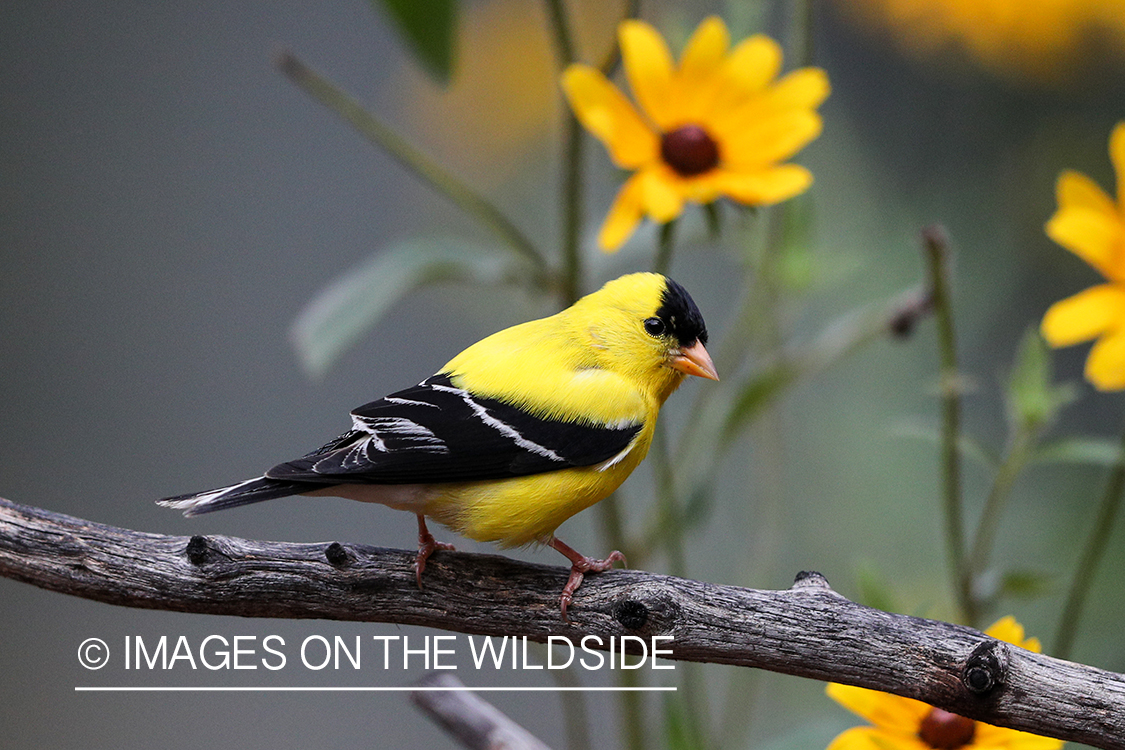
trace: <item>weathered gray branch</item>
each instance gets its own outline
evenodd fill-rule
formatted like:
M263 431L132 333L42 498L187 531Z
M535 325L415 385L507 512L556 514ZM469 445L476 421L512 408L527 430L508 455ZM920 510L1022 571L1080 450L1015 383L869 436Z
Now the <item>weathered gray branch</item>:
M489 703L473 693L456 690L465 686L449 674L431 673L419 682L419 687L425 687L427 691L416 691L411 694L411 700L442 726L462 745L473 750L550 750L550 748ZM440 687L450 689L444 690L432 690Z
M439 552L427 564L424 591L417 590L412 567L415 553L336 543L302 544L252 541L227 537L173 537L116 528L0 500L0 574L55 591L124 606L253 617L310 618L412 624L482 635L522 635L544 643L549 636L672 636L667 645L675 659L739 665L871 688L914 698L978 720L1113 750L1125 750L1125 676L1033 653L990 638L971 628L876 610L853 603L831 590L819 574L802 574L788 591L764 591L716 585L629 569L587 576L570 610L571 624L561 621L557 597L567 577L566 569L525 563L498 556Z

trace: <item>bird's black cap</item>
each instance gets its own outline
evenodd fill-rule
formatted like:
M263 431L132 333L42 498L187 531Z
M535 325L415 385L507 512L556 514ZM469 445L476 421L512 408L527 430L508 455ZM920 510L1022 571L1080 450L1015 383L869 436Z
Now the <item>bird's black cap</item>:
M666 278L664 291L661 298L661 305L656 312L656 317L665 323L667 329L675 339L679 345L687 347L698 341L706 346L708 335L705 322L699 310L688 292L679 284L670 278Z

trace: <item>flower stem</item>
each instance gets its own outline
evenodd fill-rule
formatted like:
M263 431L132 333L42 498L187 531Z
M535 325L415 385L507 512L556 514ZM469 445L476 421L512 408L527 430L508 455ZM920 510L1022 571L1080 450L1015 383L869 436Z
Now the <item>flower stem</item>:
M941 420L941 466L948 561L956 596L964 616L968 617L972 610L971 595L965 570L965 544L964 540L960 458L958 450L960 435L960 388L953 317L949 286L949 253L947 239L942 227L932 226L923 230L922 237L929 265L933 307L937 325L940 364Z
M1053 655L1063 659L1068 658L1091 584L1102 558L1125 492L1125 433L1123 433L1118 458L1107 483L1105 492L1089 537L1085 545L1073 578L1057 631Z
M974 590L974 580L986 570L994 544L1002 512L1015 481L1031 457L1038 430L1024 425L1016 426L1011 444L996 472L983 509L963 573L966 579L961 582L961 588L969 593L966 623L972 626L978 626L983 602L978 600Z
M792 20L793 26L793 32L790 36L790 57L801 67L812 65L815 47L813 33L815 25L815 3L811 0L796 0L794 3Z
M562 222L561 251L563 266L560 292L564 306L572 305L581 295L583 285L582 260L579 243L583 227L583 182L582 168L584 145L584 132L573 111L563 105L565 137L562 156L563 170L561 190ZM563 0L546 0L547 9L554 38L560 73L577 58Z
M674 249L674 243L677 220L674 219L661 225L657 251L653 264L653 271L666 276L671 266Z
M534 244L492 203L422 153L363 107L353 98L290 53L284 51L277 60L277 66L286 76L310 95L344 119L369 141L383 149L400 163L466 212L479 220L514 250L532 262L541 271L546 269L546 261Z

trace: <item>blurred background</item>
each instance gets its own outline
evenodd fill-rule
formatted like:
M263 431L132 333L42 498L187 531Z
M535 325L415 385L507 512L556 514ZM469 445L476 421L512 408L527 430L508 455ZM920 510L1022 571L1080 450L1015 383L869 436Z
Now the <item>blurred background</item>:
M287 49L347 90L427 153L493 200L527 234L552 249L557 233L561 101L543 5L517 0L466 0L460 4L454 73L445 88L421 71L387 15L362 0L257 4L10 1L0 15L0 497L148 533L415 546L412 516L342 500L294 498L189 520L153 504L156 498L230 483L319 445L348 426L347 410L426 377L467 344L505 326L554 311L553 303L513 288L446 283L405 295L321 377L307 375L289 339L296 316L331 282L387 248L420 236L451 244L492 242L476 224L286 79L272 61ZM810 56L832 79L823 134L797 157L817 178L808 195L807 259L780 318L787 341L807 340L849 309L883 300L925 277L918 230L939 221L952 237L958 350L970 387L964 403L965 431L999 451L1007 435L1002 390L1020 339L1051 303L1091 286L1098 275L1043 234L1061 169L1079 169L1113 192L1108 133L1125 114L1125 50L1113 24L1057 19L983 39L934 15L908 23L910 3L873 0L814 1ZM769 589L786 588L799 570L820 570L844 596L930 617L956 618L943 545L936 443L914 436L937 423L937 348L931 320L905 340L880 339L789 390L722 460L706 517L684 537L689 575L700 580ZM257 621L117 608L0 580L0 745L12 747L305 747L325 743L381 747L454 745L399 694L75 694L83 684L409 684L421 672L157 674L83 670L74 652L87 636L122 645L126 636L281 635L291 644L309 635L428 635L437 631L350 623ZM1033 466L1014 486L993 557L998 570L1027 572L1035 596L1009 598L994 615L1013 614L1050 649L1063 598L1106 480L1104 465L1051 464ZM821 747L855 719L824 697L821 683L712 665L703 671L716 744L725 747ZM742 269L728 241L710 241L696 212L684 223L671 274L690 290L717 337L731 322ZM761 30L784 42L794 36L794 6L764 2L643 2L641 11L678 49L704 16L721 13L736 39ZM1071 659L1125 672L1117 571L1125 560L1119 528L1095 582ZM616 256L599 256L592 238L620 182L599 144L589 140L585 291L620 273L650 267L654 233L649 226ZM1054 353L1057 376L1080 389L1050 434L1114 437L1122 430L1123 395L1097 393L1080 379L1086 346ZM549 694L498 693L487 698L553 747L565 746L560 702ZM612 43L617 3L569 2L582 59L600 60ZM640 529L653 512L651 467L645 464L621 496L627 525ZM617 702L601 693L585 698L595 747L617 746ZM559 536L589 555L608 553L592 509L564 524ZM707 383L690 383L671 399L663 416L674 435ZM969 462L965 478L967 518L973 524L992 477ZM541 674L463 671L469 684L552 684ZM560 565L550 550L520 550L519 558ZM1120 2L1090 3L1109 20L1125 14ZM614 674L578 675L587 684L613 684ZM447 533L462 550L494 551ZM668 572L658 553L644 567Z

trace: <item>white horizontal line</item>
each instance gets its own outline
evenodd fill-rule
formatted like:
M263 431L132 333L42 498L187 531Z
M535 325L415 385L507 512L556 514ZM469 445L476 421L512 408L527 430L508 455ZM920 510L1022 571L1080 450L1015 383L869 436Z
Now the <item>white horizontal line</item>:
M367 686L350 687L250 686L203 686L199 687L179 686L77 686L73 689L77 692L424 692L441 691L464 692L511 692L515 691L564 692L659 692L676 691L678 687L495 687L491 686L475 687L464 686L448 687L435 686L397 687Z

